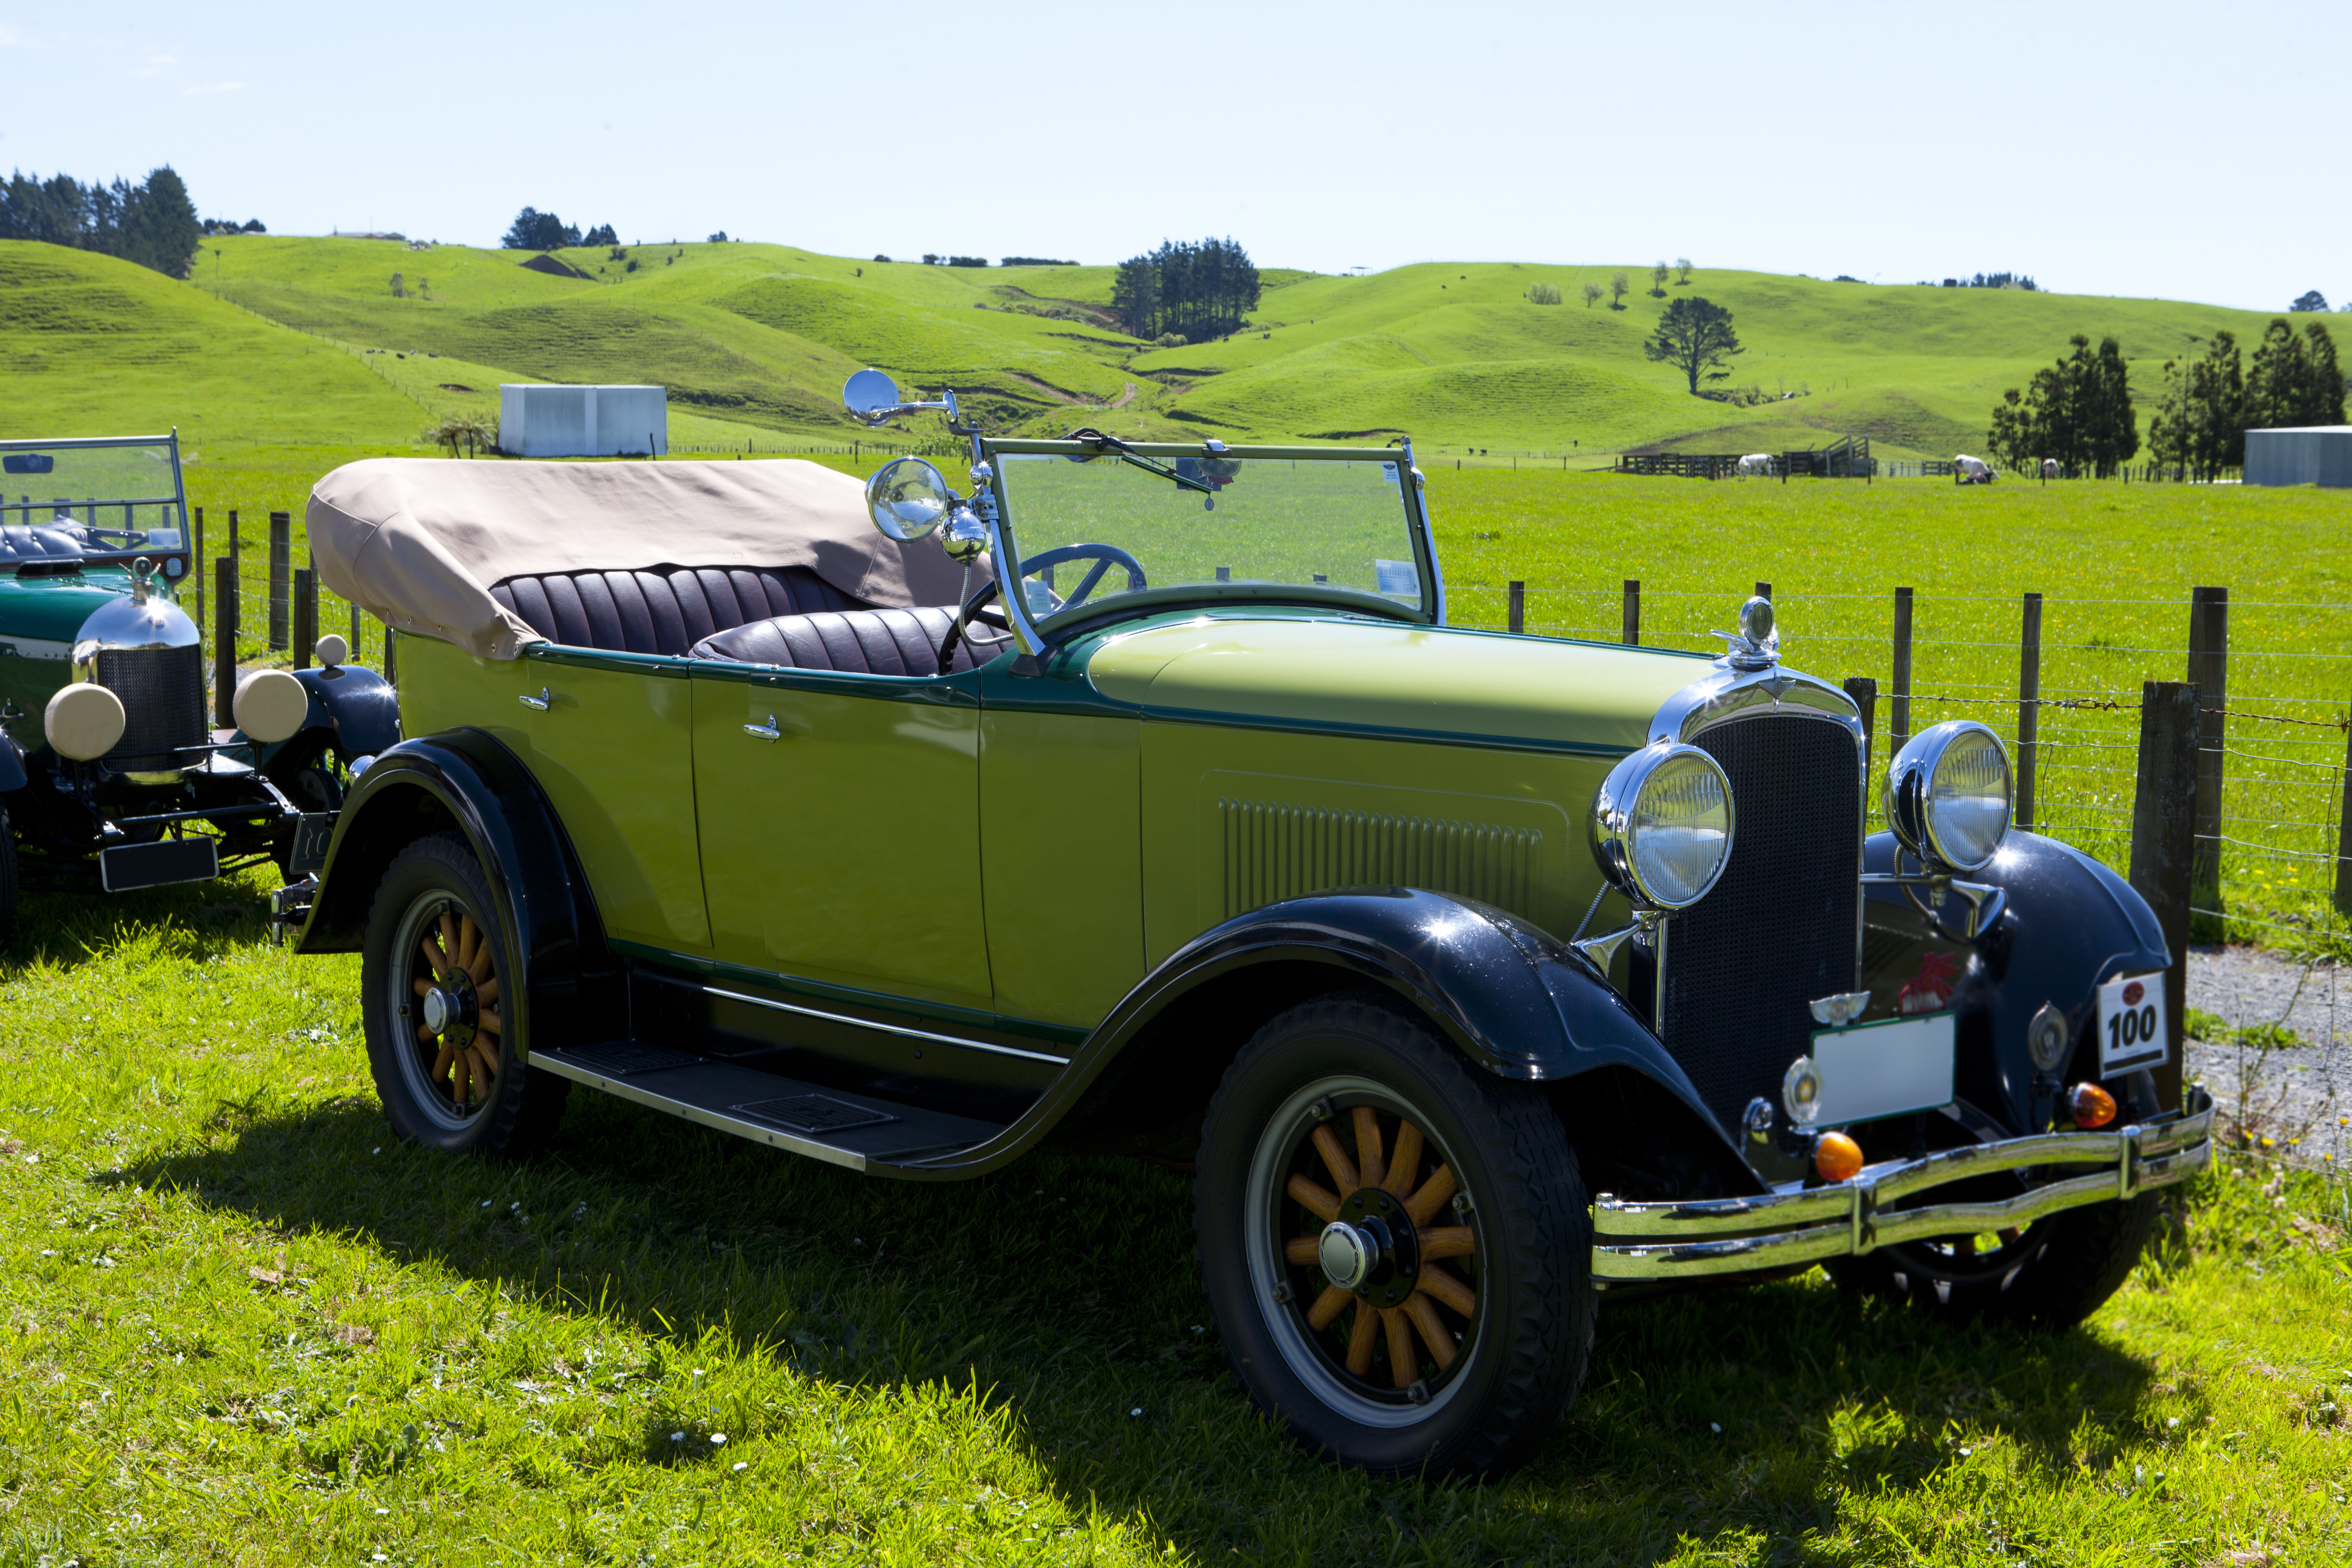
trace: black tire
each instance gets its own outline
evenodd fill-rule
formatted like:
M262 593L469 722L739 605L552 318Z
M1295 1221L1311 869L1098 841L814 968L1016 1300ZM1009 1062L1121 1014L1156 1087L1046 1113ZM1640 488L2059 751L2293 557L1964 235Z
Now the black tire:
M447 833L415 841L398 853L379 884L362 942L362 1017L372 1068L387 1119L399 1137L452 1152L517 1157L545 1142L557 1126L570 1086L567 1079L526 1066L528 1016L503 996L502 978L511 973L502 914L473 852L460 835ZM426 1003L414 990L421 978L444 999L444 1027L428 1028ZM427 948L439 955L429 970Z
M2159 1194L2145 1193L2132 1199L2105 1202L2052 1215L2023 1228L1986 1237L1955 1237L1885 1247L1864 1256L1835 1260L1829 1269L1842 1285L1958 1321L1994 1316L2044 1327L2062 1328L2083 1321L2120 1288L2139 1258L2158 1217Z
M1527 1461L1552 1433L1582 1382L1595 1320L1587 1198L1566 1133L1538 1090L1480 1072L1412 1014L1380 993L1354 992L1303 1003L1266 1024L1230 1066L1206 1115L1195 1184L1195 1234L1209 1306L1234 1371L1255 1403L1310 1450L1374 1472L1489 1476ZM1393 1241L1383 1266L1354 1293L1337 1292L1319 1262L1284 1250L1337 1216ZM1369 1113L1384 1167L1409 1152L1403 1122L1421 1134L1412 1171L1328 1196L1343 1200L1335 1217L1296 1197L1301 1177L1343 1186L1347 1178L1316 1142L1322 1133L1360 1179ZM1452 1335L1450 1364L1440 1364L1439 1342Z
M13 942L16 928L20 889L12 826L5 807L0 807L0 951L5 951Z

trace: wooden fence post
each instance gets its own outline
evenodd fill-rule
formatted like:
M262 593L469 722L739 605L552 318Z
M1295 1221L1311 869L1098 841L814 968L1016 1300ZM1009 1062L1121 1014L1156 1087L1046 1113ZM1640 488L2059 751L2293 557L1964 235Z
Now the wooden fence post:
M1910 735L1910 701L1912 679L1913 616L1914 591L1911 587L1897 587L1895 591L1892 683L1890 725L1890 757L1905 744Z
M385 681L396 688L398 683L396 662L396 638L393 630L387 622L384 628L383 659L383 675Z
M2035 821L2039 694L2042 595L2035 591L2023 595L2021 649L2015 824L2020 830L2032 831Z
M290 517L289 512L274 510L269 513L268 563L268 647L273 650L286 650L289 642Z
M1621 641L1625 646L1639 646L1641 627L1641 584L1639 580L1628 579L1622 582L1622 614Z
M316 605L313 574L310 569L298 569L293 573L292 594L292 641L293 668L303 669L310 668L316 639Z
M215 563L215 723L219 728L234 727L234 700L236 680L236 639L238 632L238 612L237 580L234 557L223 557Z
M1508 584L1508 630L1514 634L1523 633L1525 623L1525 582L1514 579Z
M1772 595L1772 586L1770 583L1760 581L1755 584L1754 592L1755 596L1769 600Z
M358 663L362 657L362 616L358 606L353 605L350 606L350 622L348 658L350 662Z
M2352 919L2352 727L2347 727L2345 769L2340 782L2342 785L2337 861L2334 901L2338 911Z
M1859 710L1864 738L1864 817L1866 822L1869 813L1869 787L1873 773L1875 712L1878 685L1874 677L1853 677L1843 681L1843 689Z
M2194 785L2196 845L2192 894L2200 908L2221 911L2221 830L2228 688L2227 588L2206 586L2193 589L2186 680L2200 692L2197 764Z
M2159 1108L2179 1104L2185 1016L2185 978L2191 916L2196 813L2192 787L2199 765L2200 691L2192 683L2146 682L2144 688L2133 819L2129 883L2154 910L2170 961L2164 981L2169 1035L2167 1063L2155 1071Z

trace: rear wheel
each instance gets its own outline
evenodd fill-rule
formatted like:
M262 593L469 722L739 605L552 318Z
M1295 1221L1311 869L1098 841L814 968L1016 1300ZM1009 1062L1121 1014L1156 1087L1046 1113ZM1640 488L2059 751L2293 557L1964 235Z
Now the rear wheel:
M14 940L17 918L19 886L12 826L5 808L0 808L0 950L5 950Z
M447 1150L508 1155L522 1153L551 1134L568 1090L568 1080L528 1068L520 1030L509 1023L518 1010L504 987L510 970L500 911L470 847L457 834L443 834L415 842L396 855L380 884L364 938L362 965L363 1019L373 1076L389 1121L401 1136Z
M1275 1019L1235 1058L1207 1115L1195 1182L1196 1233L1205 1288L1233 1366L1255 1402L1309 1448L1377 1472L1488 1473L1526 1461L1551 1433L1582 1380L1594 1315L1585 1194L1563 1130L1536 1090L1480 1074L1418 1019L1373 993L1309 1001Z

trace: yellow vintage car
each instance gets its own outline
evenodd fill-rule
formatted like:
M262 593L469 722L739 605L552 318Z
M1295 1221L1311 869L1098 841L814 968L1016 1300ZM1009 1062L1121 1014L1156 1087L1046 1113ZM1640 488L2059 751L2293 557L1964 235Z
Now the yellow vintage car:
M1872 778L1865 726L1842 689L1782 664L1770 605L1748 601L1721 658L1453 627L1412 448L992 438L866 371L845 397L871 423L945 414L969 463L962 487L911 456L858 483L808 463L354 464L317 487L310 528L328 583L396 628L403 733L352 790L320 877L285 900L302 952L362 951L367 1041L387 1115L400 1134L455 1152L520 1155L547 1136L575 1086L877 1177L954 1182L997 1171L1045 1143L1151 1157L1193 1172L1199 1274L1241 1386L1310 1448L1381 1472L1489 1473L1528 1458L1575 1397L1601 1303L1690 1282L1733 1285L1824 1264L1933 1313L2079 1320L2118 1286L2149 1233L2157 1191L2210 1158L2210 1102L2158 1087L2172 1039L2158 978L2171 960L2147 907L2116 876L2060 843L2010 830L2008 759L1980 725L1936 725ZM1882 786L1894 832L1865 836L1864 789Z

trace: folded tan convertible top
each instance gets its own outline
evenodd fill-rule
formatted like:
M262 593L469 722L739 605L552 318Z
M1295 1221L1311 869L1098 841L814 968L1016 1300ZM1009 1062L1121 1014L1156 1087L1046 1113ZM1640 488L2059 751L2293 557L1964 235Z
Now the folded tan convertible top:
M492 599L491 586L519 575L666 566L804 567L846 595L883 606L953 604L961 578L933 542L901 544L880 534L870 521L858 479L803 460L631 463L573 463L376 458L345 465L317 482L307 507L309 539L323 584L396 629L446 639L483 657L509 660L541 637Z

